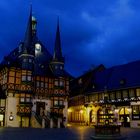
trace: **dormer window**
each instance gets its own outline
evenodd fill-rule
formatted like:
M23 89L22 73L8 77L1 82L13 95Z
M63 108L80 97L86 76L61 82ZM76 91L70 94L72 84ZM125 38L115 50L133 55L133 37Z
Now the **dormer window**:
M125 84L125 80L123 79L121 80L120 81L120 85L124 85Z

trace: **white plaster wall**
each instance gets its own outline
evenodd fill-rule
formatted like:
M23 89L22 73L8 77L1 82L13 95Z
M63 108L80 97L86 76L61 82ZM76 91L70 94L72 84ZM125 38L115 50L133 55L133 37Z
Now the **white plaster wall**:
M64 122L64 126L66 127L68 122L68 103L67 98L64 102L65 109L64 107L63 112L63 116L66 118Z
M6 100L6 110L5 123L7 127L19 127L20 118L17 116L17 106L19 99L19 98L11 96L8 96ZM10 114L11 116L11 112L13 117L14 117L13 121L10 121L9 118Z

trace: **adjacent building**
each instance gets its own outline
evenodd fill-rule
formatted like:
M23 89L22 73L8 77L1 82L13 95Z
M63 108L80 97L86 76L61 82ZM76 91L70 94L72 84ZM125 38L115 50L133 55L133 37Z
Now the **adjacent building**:
M140 61L136 61L127 64L116 66L110 68L106 68L102 65L99 66L89 71L77 78L72 81L70 85L70 89L71 89L69 102L68 117L69 122L78 123L86 125L104 124L107 116L103 113L104 111L102 107L104 104L106 99L109 105L110 104L111 105L109 109L110 109L109 116L110 120L110 124L117 124L121 125L125 127L132 127L139 128L140 126Z
M32 14L32 10L31 10L23 42L20 42L18 47L11 51L8 55L4 57L0 65L0 126L15 127L37 127L41 128L50 127L65 127L67 123L67 113L69 90L69 81L71 77L65 70L64 66L65 64L65 59L63 56L61 48L61 42L59 24L59 20L57 24L55 43L53 56L51 55L47 49L37 36L37 27L36 29L37 22L36 18Z

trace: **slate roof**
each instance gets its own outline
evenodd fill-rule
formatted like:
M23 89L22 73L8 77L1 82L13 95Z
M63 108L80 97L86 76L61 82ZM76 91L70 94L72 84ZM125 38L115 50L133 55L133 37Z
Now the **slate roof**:
M91 82L93 86L94 84L95 86L95 88L94 88L91 86L89 86L86 92L88 93L93 92L101 92L105 90L111 91L114 90L126 89L129 88L140 87L140 61L136 61L127 64L115 66L104 70L105 71L97 71L94 75L94 77Z
M94 77L94 73L97 71L101 71L105 69L106 68L102 65L100 65L95 68L91 70L90 70L84 74L80 76L77 78L76 78L70 82L70 96L74 96L82 94L84 94L87 89L90 85L91 88L92 80Z
M36 75L45 76L56 77L56 76L50 66L50 64L53 59L52 55L51 55L47 49L38 38L36 32L32 32L32 9L31 9L28 22L27 28L25 34L24 42L21 42L18 47L14 49L14 50L10 52L10 54L5 57L4 58L0 65L0 68L3 68L4 66L9 67L15 66L20 68L21 66L21 62L19 56L23 54L27 54L35 56L34 57L34 74ZM63 58L62 55L61 48L60 37L59 24L57 25L56 38L55 47L54 51L55 57L59 62L59 59ZM58 76L70 77L72 76L67 72L65 70L61 70ZM35 53L35 44L38 43L41 45L41 51L38 55L36 54Z
M122 65L114 66L110 68L105 68L101 70L95 69L92 71L88 72L72 81L71 86L71 90L70 95L72 96L76 96L82 94L91 94L99 92L104 92L105 90L109 91L125 89L131 88L140 87L140 60L138 61L130 62L130 63ZM79 84L78 81L81 77L82 81L82 84Z

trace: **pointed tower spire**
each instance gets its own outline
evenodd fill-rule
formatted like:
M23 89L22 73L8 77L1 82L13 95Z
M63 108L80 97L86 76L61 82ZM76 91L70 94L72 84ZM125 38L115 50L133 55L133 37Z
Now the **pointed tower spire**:
M63 55L62 57L61 43L60 33L59 24L59 17L57 23L56 37L55 42L55 46L54 51L53 60L60 62L63 62L64 60Z
M26 49L31 46L32 40L32 4L30 8L30 13L27 27L25 34L24 45L24 49Z

